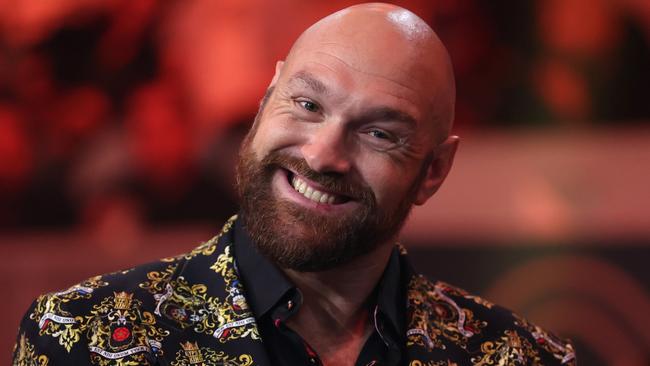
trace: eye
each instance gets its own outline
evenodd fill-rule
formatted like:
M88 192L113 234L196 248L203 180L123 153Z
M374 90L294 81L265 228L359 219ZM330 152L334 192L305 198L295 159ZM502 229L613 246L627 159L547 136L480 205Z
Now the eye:
M304 109L310 112L318 112L319 110L319 106L315 103L311 101L307 100L298 100L297 103Z
M369 146L377 150L390 150L399 147L403 142L401 137L396 133L379 128L373 127L361 131L361 139Z
M387 133L381 130L373 129L368 132L369 135L376 138L381 139L387 140L391 140L391 136Z

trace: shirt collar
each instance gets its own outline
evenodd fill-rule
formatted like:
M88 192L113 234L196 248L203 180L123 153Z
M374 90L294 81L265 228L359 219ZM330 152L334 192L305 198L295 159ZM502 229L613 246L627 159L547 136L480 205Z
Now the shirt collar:
M247 301L252 310L255 317L259 319L272 309L285 294L295 287L278 268L262 255L257 250L244 226L243 220L240 216L235 225L234 236L234 255L240 277L244 285Z
M295 289L295 285L271 262L258 252L244 225L243 220L240 216L235 225L234 234L234 255L240 277L243 282L248 303L257 319L261 318L276 306L286 296L288 292ZM377 310L381 315L387 319L398 337L405 335L405 321L406 289L407 283L404 279L406 271L402 267L399 251L396 246L392 252L385 270L375 291Z
M377 311L387 318L388 321L393 328L394 334L399 338L405 337L406 332L406 321L405 317L406 297L406 289L407 285L406 272L402 267L399 250L396 246L392 252L386 267L377 287Z

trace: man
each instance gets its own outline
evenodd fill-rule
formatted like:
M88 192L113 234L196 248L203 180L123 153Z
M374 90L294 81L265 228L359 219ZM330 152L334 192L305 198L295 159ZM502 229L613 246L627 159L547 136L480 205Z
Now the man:
M413 204L424 204L439 187L450 169L459 138L450 135L455 89L449 56L433 31L421 19L405 9L385 4L364 4L344 9L321 20L302 34L284 61L279 62L254 124L242 147L237 172L241 214L231 219L219 235L189 253L122 272L92 278L66 290L39 297L26 314L19 332L14 365L72 364L123 365L475 365L546 365L575 364L572 346L503 309L443 283L432 283L414 273L395 239Z

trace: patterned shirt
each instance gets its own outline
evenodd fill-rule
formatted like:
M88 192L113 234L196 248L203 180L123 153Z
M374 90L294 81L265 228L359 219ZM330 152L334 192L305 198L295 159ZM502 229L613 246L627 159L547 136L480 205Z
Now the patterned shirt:
M188 253L131 269L88 279L67 289L38 297L27 311L20 326L13 356L13 365L130 365L169 365L173 366L210 365L248 366L253 365L273 365L272 360L278 359L264 342L271 344L272 339L263 339L266 333L263 314L258 320L254 290L249 295L244 278L233 254L238 238L233 227L237 221L236 216L228 221L220 234ZM442 282L431 282L411 269L404 249L399 247L399 281L392 277L400 294L394 300L405 316L402 328L387 312L383 320L375 322L405 333L389 337L396 342L397 352L390 351L390 345L364 350L359 360L366 356L391 364L390 354L400 354L400 364L412 366L491 365L576 365L572 345L505 309ZM382 296L377 296L377 308L383 311ZM390 330L378 329L377 335L390 334ZM277 310L276 301L270 307ZM387 276L379 284L387 282ZM375 349L381 354L373 355Z

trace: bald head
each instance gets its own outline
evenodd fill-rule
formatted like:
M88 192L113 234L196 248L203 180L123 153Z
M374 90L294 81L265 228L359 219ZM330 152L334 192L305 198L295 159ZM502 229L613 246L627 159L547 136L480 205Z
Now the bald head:
M458 143L457 136L448 136L453 118L454 82L447 52L429 26L408 10L386 4L362 4L342 10L323 19L306 30L295 43L285 61L277 62L275 75L251 131L244 142L238 173L244 218L250 218L247 227L257 236L258 248L283 266L297 270L333 268L331 263L343 263L368 254L371 261L387 259L394 246L394 240L413 205L422 205L436 192L449 172Z
M447 51L433 30L418 16L406 9L393 5L381 3L368 3L357 5L341 10L322 19L303 32L291 48L279 76L287 75L283 71L293 70L304 62L319 63L319 57L327 58L336 57L338 61L351 69L370 75L388 79L404 87L406 94L411 93L408 97L415 97L424 109L421 114L421 123L428 125L433 141L442 142L449 134L454 117L455 85L451 63Z

